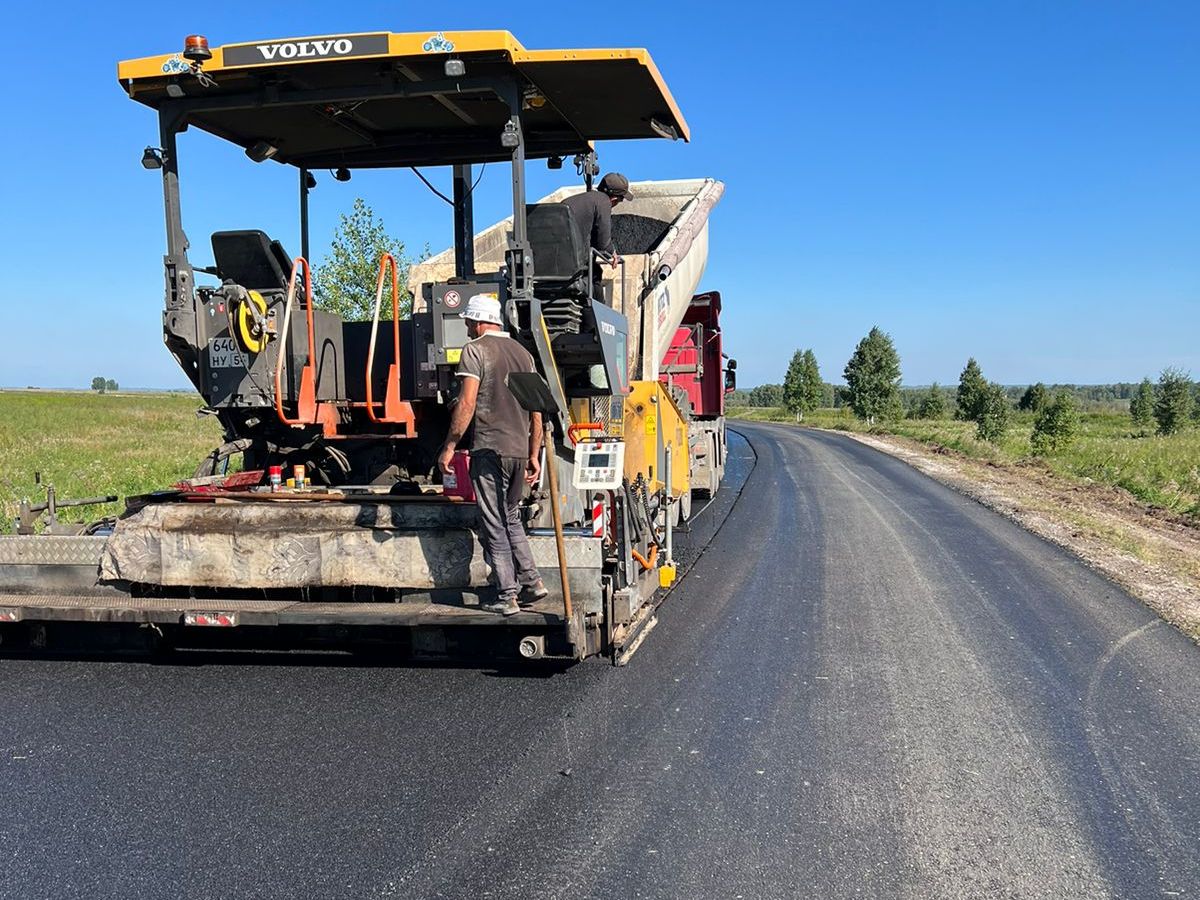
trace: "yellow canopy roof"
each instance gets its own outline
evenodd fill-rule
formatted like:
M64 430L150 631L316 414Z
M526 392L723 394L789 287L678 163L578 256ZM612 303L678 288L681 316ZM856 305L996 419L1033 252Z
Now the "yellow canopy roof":
M119 62L118 77L132 98L156 109L171 102L186 113L186 122L247 148L262 140L280 148L276 160L312 167L426 165L508 158L499 137L509 117L508 106L493 93L469 86L487 78L515 80L527 99L522 118L528 157L582 153L592 141L677 136L688 141L689 129L647 50L640 49L588 50L527 50L507 31L400 34L383 32L271 40L212 47L212 58L201 65L208 85L190 73L190 63L178 53ZM467 70L459 85L446 79L443 66L448 56L462 60Z

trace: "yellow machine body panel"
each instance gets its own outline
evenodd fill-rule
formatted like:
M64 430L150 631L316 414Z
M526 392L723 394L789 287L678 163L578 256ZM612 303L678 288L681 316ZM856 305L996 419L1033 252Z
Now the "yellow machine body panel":
M671 483L668 492L673 497L679 497L690 490L687 421L661 381L634 381L624 403L625 475L632 481L642 474L652 493L665 488L668 447L671 455Z
M466 77L517 77L528 97L524 121L527 159L589 151L594 141L645 138L691 138L688 125L650 54L644 48L528 50L508 31L461 31L402 33L380 31L234 43L208 48L209 58L194 65L182 51L121 61L116 68L119 81L132 98L154 108L183 101L186 123L247 148L264 139L277 147L273 160L299 166L394 167L480 161L479 141L495 138L508 114L507 102L464 81L464 89L438 102L403 87L444 83L443 63L452 57L465 65ZM417 148L430 134L461 139L464 148ZM317 104L291 102L292 92L325 89L329 101ZM510 155L497 141L494 154L498 160ZM338 124L354 117L358 116L349 130Z

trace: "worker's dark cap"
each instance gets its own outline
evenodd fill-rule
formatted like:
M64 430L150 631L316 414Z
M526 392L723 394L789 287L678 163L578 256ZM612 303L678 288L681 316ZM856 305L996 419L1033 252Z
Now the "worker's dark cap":
M599 185L599 190L611 196L621 197L626 200L631 200L635 197L629 188L629 181L624 175L613 172L605 174Z

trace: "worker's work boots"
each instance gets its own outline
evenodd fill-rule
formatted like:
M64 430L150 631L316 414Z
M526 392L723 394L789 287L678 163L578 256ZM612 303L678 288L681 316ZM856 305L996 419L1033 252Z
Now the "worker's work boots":
M506 617L519 613L521 610L516 600L509 598L500 598L494 601L480 604L480 610L491 612L498 613Z
M531 585L522 586L518 599L518 603L520 607L528 607L547 597L549 592L541 579Z

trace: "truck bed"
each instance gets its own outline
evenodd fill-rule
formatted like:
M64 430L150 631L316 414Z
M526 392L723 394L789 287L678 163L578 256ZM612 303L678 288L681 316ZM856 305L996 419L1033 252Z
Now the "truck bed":
M629 370L630 380L656 380L660 362L701 280L708 258L708 216L723 194L724 185L713 178L634 182L630 185L636 199L622 203L614 209L614 243L625 264L615 272L605 268L605 278L613 278L613 307L628 318L630 351ZM503 263L512 221L511 217L475 234L475 265L478 272L496 271ZM414 293L417 312L423 308L422 285L444 281L455 276L454 249L448 249L410 268L408 286ZM580 186L560 189L538 200L539 204L556 203L583 190ZM624 228L619 220L628 216L639 221ZM660 222L661 229L647 228L648 220ZM648 244L645 236L654 237L658 239ZM629 246L622 246L622 235Z

